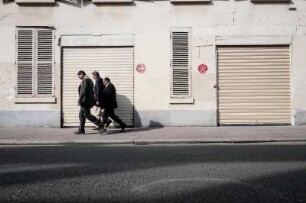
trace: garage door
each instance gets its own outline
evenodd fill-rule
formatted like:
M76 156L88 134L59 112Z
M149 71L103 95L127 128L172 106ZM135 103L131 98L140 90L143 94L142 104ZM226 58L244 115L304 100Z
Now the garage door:
M117 99L119 108L115 109L117 114L127 125L132 126L133 124L133 108L134 104L133 81L133 47L102 47L97 48L63 48L63 83L62 81L63 88L63 93L62 97L63 101L62 107L63 113L63 126L79 126L79 121L78 116L79 110L79 106L77 106L78 96L78 87L81 81L77 77L77 73L79 70L83 70L92 78L92 72L96 70L100 73L102 77L109 77L117 90ZM95 106L91 111L95 113ZM91 125L88 120L87 126Z
M219 125L247 124L254 125L261 124L291 124L290 81L290 65L289 46L240 46L238 47L218 47L218 74L219 96Z

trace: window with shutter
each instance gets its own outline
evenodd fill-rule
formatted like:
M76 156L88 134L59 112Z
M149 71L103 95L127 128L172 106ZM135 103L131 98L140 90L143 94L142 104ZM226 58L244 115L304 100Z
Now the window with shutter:
M171 35L172 43L172 59L171 63L172 67L172 79L171 96L174 98L186 98L191 96L190 85L191 81L190 70L190 30L185 28L180 31L172 31Z
M51 96L53 95L54 73L54 53L53 49L54 43L54 32L52 29L38 28L17 28L17 33L16 37L17 45L17 62L16 60L17 68L17 96L25 97L30 96L34 97L42 95Z

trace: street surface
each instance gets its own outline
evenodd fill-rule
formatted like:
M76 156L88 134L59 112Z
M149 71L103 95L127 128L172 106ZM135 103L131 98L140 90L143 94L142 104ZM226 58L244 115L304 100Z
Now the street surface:
M141 145L137 146L131 145L73 145L51 146L0 146L0 202L72 202L76 203L87 202L158 202L162 203L175 202L193 203L198 202L204 203L209 202L258 203L274 203L306 202L306 143L300 142L293 143L238 144L173 145Z

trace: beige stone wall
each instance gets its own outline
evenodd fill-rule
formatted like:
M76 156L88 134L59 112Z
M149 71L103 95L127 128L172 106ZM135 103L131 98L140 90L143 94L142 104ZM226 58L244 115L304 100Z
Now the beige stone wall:
M183 4L175 5L167 1L136 1L131 4L94 4L86 0L84 5L71 3L63 1L52 5L18 5L14 2L0 3L0 111L41 110L60 110L61 79L61 47L58 42L61 35L74 35L91 34L95 35L108 34L133 34L135 38L135 66L140 63L144 63L148 69L142 74L135 72L135 108L139 111L197 110L217 111L217 89L212 86L217 83L216 72L216 37L221 36L241 36L252 43L252 36L268 37L289 36L292 40L292 99L293 111L306 110L306 96L304 75L306 71L305 63L306 41L306 0L295 0L293 6L297 10L289 10L290 4L255 4L248 1L231 1L213 1L207 4ZM57 99L57 104L14 104L16 78L15 57L15 26L54 26L56 30L55 52L56 56L55 75L55 95ZM178 105L170 104L170 27L191 27L192 33L192 95L194 99L194 104L182 104ZM200 63L208 64L209 69L206 74L198 73L197 68ZM217 124L215 116L211 121Z
M296 36L294 39L292 49L291 48L292 53L291 57L292 63L291 77L292 79L291 84L292 94L292 111L293 119L292 123L297 125L300 124L306 124L306 102L305 104L306 98L305 90L306 84L306 59L305 55L306 39L306 35L302 35L300 36Z

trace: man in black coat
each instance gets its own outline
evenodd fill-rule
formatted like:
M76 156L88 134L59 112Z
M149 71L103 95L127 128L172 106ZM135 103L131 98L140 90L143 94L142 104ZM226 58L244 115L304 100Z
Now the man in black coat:
M100 111L99 116L104 117L104 106L102 100L103 92L105 88L104 83L103 85L103 80L100 76L99 72L95 71L93 72L92 73L94 81L95 79L94 91L95 105L98 107L100 107ZM107 119L106 126L107 127L109 126L112 121L109 119ZM98 126L93 129L95 130L101 130L101 126Z
M82 80L82 81L78 89L79 93L78 105L80 106L79 117L80 123L79 127L77 131L75 131L75 134L85 134L85 125L86 119L90 120L90 121L100 127L102 123L95 116L91 115L90 109L94 106L95 102L94 95L94 86L93 82L86 74L83 70L80 70L77 75L78 75L79 79Z
M102 94L102 101L104 109L104 117L102 122L104 126L103 131L101 131L105 133L107 125L106 127L107 120L109 117L120 125L121 129L121 132L123 132L126 127L126 124L122 122L122 121L119 117L115 115L114 110L114 109L118 107L117 101L116 98L116 90L115 86L111 83L109 78L107 77L105 77L103 83L104 81L105 88Z

